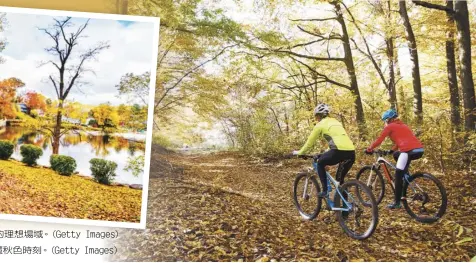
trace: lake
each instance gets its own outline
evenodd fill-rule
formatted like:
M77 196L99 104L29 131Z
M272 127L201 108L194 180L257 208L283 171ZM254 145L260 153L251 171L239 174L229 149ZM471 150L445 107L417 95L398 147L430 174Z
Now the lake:
M119 135L109 136L91 132L82 132L79 134L71 132L62 136L60 141L59 154L73 157L76 160L77 166L76 170L82 175L91 176L89 160L93 158L99 158L113 161L117 163L116 176L113 182L128 184L142 184L143 173L136 177L131 172L123 170L129 157L134 156L145 155L145 143L130 140L131 135L126 136L126 138ZM21 160L20 147L23 144L33 144L43 149L43 154L37 162L39 165L50 166L49 160L52 153L51 136L37 132L27 131L21 127L5 127L0 129L0 140L7 140L16 144L12 159Z

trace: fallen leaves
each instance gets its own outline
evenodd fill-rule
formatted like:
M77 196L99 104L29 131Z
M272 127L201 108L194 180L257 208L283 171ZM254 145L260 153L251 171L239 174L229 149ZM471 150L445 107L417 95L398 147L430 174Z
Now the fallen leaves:
M464 175L451 174L441 178L450 194L447 213L441 221L431 225L421 224L411 219L404 210L392 211L385 209L386 203L391 201L391 194L386 196L380 208L380 223L375 233L370 239L363 241L352 240L343 233L332 212L322 211L317 219L309 222L300 218L292 202L291 186L298 168L307 166L306 162L293 163L284 161L282 167L251 162L244 157L231 153L218 153L211 155L194 155L182 156L166 155L167 160L176 167L183 166L184 173L177 176L169 174L150 181L147 234L142 230L123 230L115 244L121 253L113 256L111 260L140 261L234 261L242 262L307 261L468 261L476 253L474 231L476 224L471 202L463 202L462 198L469 196L473 198L474 194L463 195L458 192L462 185L452 185L452 182L467 183L471 190L476 187L476 183ZM165 156L154 154L152 158L157 160ZM152 165L151 172L159 172ZM361 168L356 164L354 169Z
M61 176L49 169L40 167L28 167L19 162L13 161L0 161L0 195L4 201L0 202L0 213L70 218L130 222L140 222L142 191L120 186L109 186L101 185L89 179L78 176Z
M456 245L461 244L467 242L469 242L473 240L473 238L469 237L465 237L467 238L464 238L459 241L455 242L455 244L458 244Z

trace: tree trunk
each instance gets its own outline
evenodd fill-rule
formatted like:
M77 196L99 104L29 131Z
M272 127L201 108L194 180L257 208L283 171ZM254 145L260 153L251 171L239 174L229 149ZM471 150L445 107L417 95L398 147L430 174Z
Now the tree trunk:
M335 1L331 3L334 5L337 17L337 20L341 26L342 32L342 39L344 50L344 60L350 80L350 89L354 98L354 105L356 112L357 121L359 126L359 132L361 136L366 136L365 125L365 118L360 94L357 81L354 63L350 46L350 42L347 30L346 25L342 12L341 7L339 2Z
M405 29L406 36L409 48L412 65L413 88L414 90L414 104L413 109L416 119L417 124L420 128L424 120L423 119L422 97L420 76L419 67L419 62L418 57L417 44L408 15L406 8L406 1L399 1L399 12L403 20Z
M405 93L403 84L402 86L401 84L399 89L395 83L396 89L398 89L398 97L399 97L398 101L400 102L399 107L399 115L405 123L407 120L408 111ZM401 79L401 75L400 71L398 58L398 54L397 53L394 57L395 74L396 80L397 80Z
M456 131L460 131L461 124L459 96L458 89L456 68L455 55L454 30L454 20L451 14L446 11L447 22L446 43L446 57L447 63L448 83L450 95L451 115L451 122L453 127ZM453 0L447 0L446 5L449 8L453 9Z
M394 60L395 62L394 53L394 47L393 34L387 33L385 41L387 49L386 50L388 60L389 64L389 80L388 84L389 90L388 89L389 95L389 101L391 105L392 108L398 111L397 99L396 92L395 69ZM391 26L391 11L390 0L388 0L387 3L388 8L387 19L387 24Z
M63 104L61 100L58 105L58 109L56 119L56 123L53 134L52 143L52 150L53 154L59 154L60 137L61 133L62 116Z
M394 54L394 50L393 37L389 37L385 40L387 48L386 52L389 64L389 84L388 82L389 91L388 89L389 95L389 101L393 109L398 110L397 104L397 100L395 82L395 77Z
M467 2L465 1L457 0L455 3L455 10L456 14L455 17L458 33L457 37L459 46L459 58L461 66L461 77L460 77L462 86L465 124L464 126L466 131L472 131L476 130L475 123L476 116L475 115L476 107L474 85L472 74L471 59L471 41L469 20Z

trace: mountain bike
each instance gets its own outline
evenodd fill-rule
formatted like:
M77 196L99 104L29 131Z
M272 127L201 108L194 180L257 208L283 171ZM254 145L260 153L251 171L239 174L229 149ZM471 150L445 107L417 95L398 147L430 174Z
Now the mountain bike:
M447 204L447 196L446 191L442 183L434 176L428 173L421 172L411 175L408 170L404 176L402 194L402 203L407 213L418 222L425 223L431 223L435 222L443 216L446 210ZM390 172L389 167L395 170L396 166L386 160L383 156L392 154L388 151L377 150L373 152L377 157L376 162L371 165L364 166L357 174L356 179L362 182L371 189L376 198L377 204L380 204L385 194L385 182L381 172L382 169L384 175L392 190L393 194L395 193L394 178Z
M357 180L350 180L341 185L326 171L328 182L328 196L326 197L327 209L335 211L337 219L341 227L348 236L355 239L362 240L370 237L376 229L378 222L378 206L371 190L361 182ZM293 193L293 197L295 205L301 216L307 220L312 220L316 218L321 210L322 202L322 198L317 196L320 191L320 187L316 180L319 155L314 156L310 155L302 155L298 157L306 159L313 159L313 167L308 168L307 172L302 172L298 174L294 182ZM331 191L334 191L334 196L331 201ZM301 190L300 183L303 183L302 194ZM357 199L357 193L359 193L359 197ZM310 208L309 212L306 208Z

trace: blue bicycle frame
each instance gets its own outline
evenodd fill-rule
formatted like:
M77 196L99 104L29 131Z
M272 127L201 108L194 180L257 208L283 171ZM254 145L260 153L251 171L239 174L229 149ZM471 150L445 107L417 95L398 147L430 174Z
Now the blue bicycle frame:
M328 181L328 192L329 194L332 190L332 185L333 185L336 192L340 197L344 204L345 204L346 208L337 208L332 200L328 197L325 198L329 207L334 211L350 211L352 208L352 204L348 202L347 201L339 190L339 187L340 183L336 180L326 171L326 173ZM317 175L318 173L318 164L314 159L313 161L313 168ZM305 189L305 193L306 193L307 187L307 183L306 181ZM346 196L350 196L349 194Z

